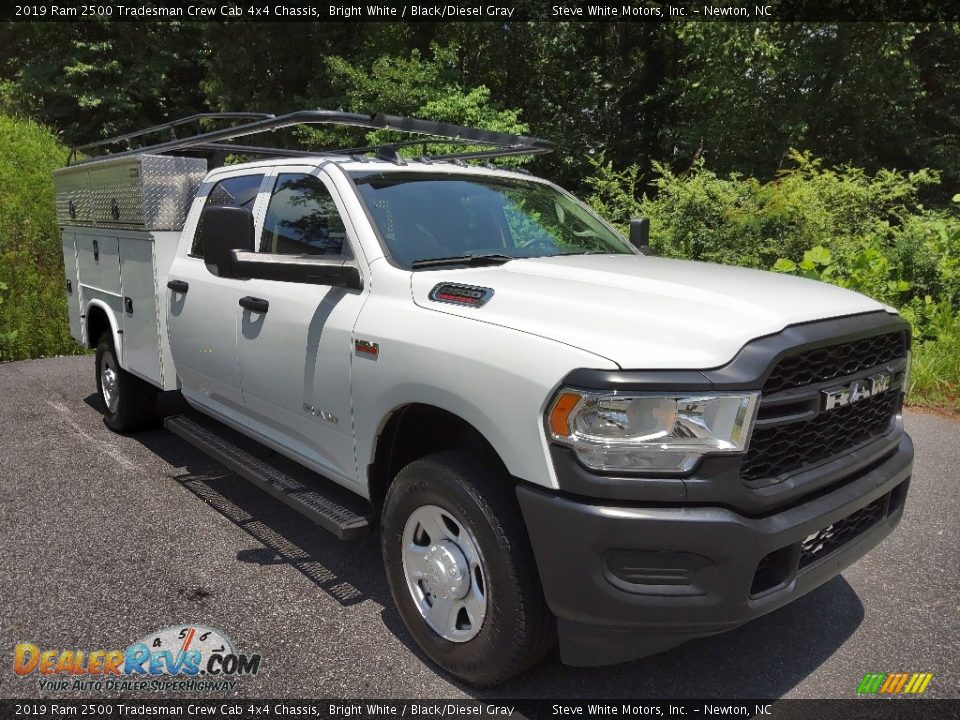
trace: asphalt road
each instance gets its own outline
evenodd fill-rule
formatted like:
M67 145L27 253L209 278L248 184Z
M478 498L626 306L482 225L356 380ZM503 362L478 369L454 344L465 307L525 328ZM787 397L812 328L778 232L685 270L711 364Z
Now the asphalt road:
M249 697L520 698L650 698L851 697L865 672L932 672L928 697L960 697L960 424L929 414L907 413L907 425L917 445L916 470L900 530L847 572L791 605L733 632L689 644L653 658L601 669L568 669L554 656L536 670L497 690L482 693L458 684L436 671L413 646L391 605L375 539L341 543L160 428L124 438L107 431L97 412L92 357L0 364L0 698L41 696L35 677L19 678L11 671L14 644L28 641L47 648L122 648L156 629L197 622L226 632L241 651L263 655L260 675L245 679L234 693Z

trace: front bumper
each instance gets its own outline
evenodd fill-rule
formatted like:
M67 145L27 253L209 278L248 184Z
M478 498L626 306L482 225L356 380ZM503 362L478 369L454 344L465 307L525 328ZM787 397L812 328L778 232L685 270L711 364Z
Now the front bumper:
M829 488L784 509L753 518L724 507L675 504L597 504L520 484L517 493L533 547L548 604L557 618L562 660L570 665L603 665L650 655L692 639L728 630L778 608L821 585L868 552L893 530L901 518L912 469L913 445L905 433L891 454Z

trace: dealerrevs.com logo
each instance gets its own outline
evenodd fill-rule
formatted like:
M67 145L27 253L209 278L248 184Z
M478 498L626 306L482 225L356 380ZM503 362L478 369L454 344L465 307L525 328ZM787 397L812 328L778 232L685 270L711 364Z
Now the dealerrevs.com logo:
M238 652L230 639L218 630L200 625L185 625L165 628L152 633L123 649L43 649L33 643L23 642L15 646L13 670L19 677L36 676L39 689L43 691L124 691L169 692L232 691L240 677L258 674L261 658L259 654L245 654Z

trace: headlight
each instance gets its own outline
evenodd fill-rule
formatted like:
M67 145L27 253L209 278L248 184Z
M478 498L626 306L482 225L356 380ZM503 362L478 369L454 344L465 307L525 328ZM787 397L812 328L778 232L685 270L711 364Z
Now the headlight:
M745 452L755 419L759 393L716 393L704 395L593 393L562 389L547 412L547 427L553 439L571 446L585 465L598 470L642 470L687 471L705 454Z

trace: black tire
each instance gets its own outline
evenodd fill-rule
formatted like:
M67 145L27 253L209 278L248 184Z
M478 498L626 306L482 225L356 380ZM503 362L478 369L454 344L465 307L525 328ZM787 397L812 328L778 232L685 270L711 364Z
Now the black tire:
M387 491L381 518L383 560L393 598L406 627L422 650L438 665L457 678L475 686L493 686L506 681L539 663L556 643L555 621L545 602L534 557L510 479L501 464L483 454L451 450L421 459L403 468ZM486 586L486 615L476 636L462 643L443 638L426 622L407 583L402 556L403 534L406 522L417 509L426 506L438 506L468 530L483 559Z
M119 366L111 334L106 331L100 338L97 345L95 365L97 390L100 398L105 424L114 431L124 433L139 429L150 424L155 420L156 400L157 390L148 383L129 373ZM116 396L109 401L104 389L104 368L106 364L115 375L115 388L110 394Z

